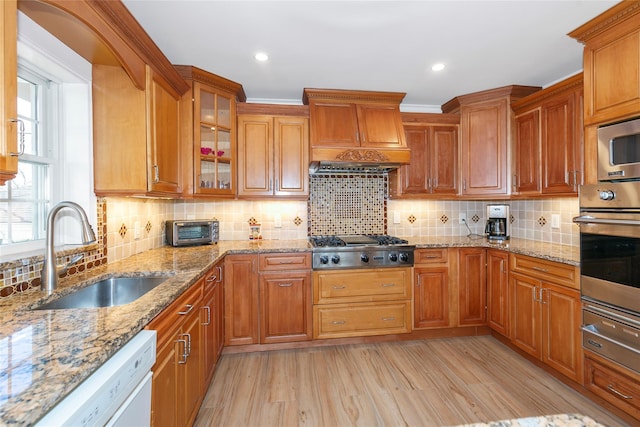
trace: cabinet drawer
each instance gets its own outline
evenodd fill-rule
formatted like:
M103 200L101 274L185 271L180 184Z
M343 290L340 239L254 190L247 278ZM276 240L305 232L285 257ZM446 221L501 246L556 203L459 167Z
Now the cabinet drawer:
M414 264L448 263L448 248L436 248L434 249L419 249L414 252Z
M259 254L259 271L265 271L290 270L307 270L311 268L311 253L271 253L267 254Z
M578 268L570 265L541 259L522 255L511 254L510 263L510 270L543 280L548 280L575 289L579 289L579 273Z
M313 287L315 304L322 304L346 302L361 302L387 300L411 299L411 269L376 269L344 272L336 271L314 273Z
M157 347L159 348L166 341L173 338L173 334L181 325L187 313L191 313L199 310L199 305L202 300L203 281L202 279L188 289L166 308L161 312L149 323L145 329L157 330Z
M585 387L599 396L628 413L636 417L640 416L640 382L620 372L602 364L588 357L585 360Z
M410 315L411 305L409 301L387 302L352 304L341 304L322 306L314 306L314 339L360 336L406 333L411 332L410 321Z

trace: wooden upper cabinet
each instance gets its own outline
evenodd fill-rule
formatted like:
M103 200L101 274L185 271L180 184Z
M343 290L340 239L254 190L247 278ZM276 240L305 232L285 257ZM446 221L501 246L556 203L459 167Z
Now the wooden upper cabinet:
M162 78L147 66L147 86L144 91L138 90L120 66L93 65L94 160L94 175L95 193L100 196L142 194L177 195L182 192L182 182L180 162L180 132L179 95Z
M151 193L172 194L180 194L182 190L182 182L180 158L180 122L179 101L180 97L166 82L162 77L148 69L148 76L146 96L147 126L147 146L150 163L148 167L148 188Z
M640 1L624 1L614 6L570 33L570 36L585 44L584 53L584 91L585 125L593 125L602 124L638 115L640 108Z
M307 199L309 192L308 184L309 158L309 120L306 116L306 107L255 105L246 104L240 107L242 113L238 117L238 196L243 198L260 197L281 197ZM296 115L244 114L249 111L270 111L277 113L300 114Z
M409 164L401 166L398 171L391 174L391 193L393 197L404 198L446 196L457 194L458 188L459 141L458 134L459 115L450 114L403 113L402 116L407 144L411 151L411 159Z
M465 196L508 196L510 192L510 168L508 156L512 130L513 113L510 107L510 102L539 90L539 87L525 86L509 86L461 96L453 99L442 106L444 113L460 113L461 153L461 188L460 195Z
M0 7L0 21L3 25L0 31L0 40L2 47L0 51L0 117L2 121L0 125L0 185L4 185L9 180L13 179L17 173L18 165L18 158L10 153L17 153L17 125L13 120L17 119L17 4L16 0L3 1Z
M583 84L582 72L512 103L512 107L516 115L516 138L514 142L513 170L513 186L515 194L531 196L536 195L577 195L578 187L583 181L584 174L583 137Z
M409 163L409 151L406 144L399 106L405 94L401 93L356 91L315 89L304 89L303 102L309 105L310 127L311 162L338 161L365 163Z
M176 70L189 84L191 88L181 99L182 141L182 153L183 180L185 184L184 194L199 197L234 197L236 193L236 103L246 99L242 85L192 66L176 65Z
M515 117L516 137L514 144L514 155L512 184L515 194L540 193L540 109L537 108Z

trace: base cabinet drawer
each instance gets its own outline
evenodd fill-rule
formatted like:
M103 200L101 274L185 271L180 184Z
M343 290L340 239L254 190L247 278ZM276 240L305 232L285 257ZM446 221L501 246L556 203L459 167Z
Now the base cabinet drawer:
M355 302L363 302L383 300L411 299L411 270L406 268L398 269L385 268L368 271L355 271L346 272L342 271L318 272L314 273L314 303L319 304Z
M589 357L585 357L585 387L597 395L636 418L640 419L640 381L615 369Z
M399 302L385 302L350 304L338 304L327 306L314 306L314 339L346 337L406 333L411 332L411 304L409 300Z

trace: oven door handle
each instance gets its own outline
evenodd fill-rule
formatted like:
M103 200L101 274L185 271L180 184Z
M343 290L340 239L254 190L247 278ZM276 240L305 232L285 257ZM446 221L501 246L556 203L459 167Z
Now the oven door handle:
M592 216L584 215L582 216L574 217L572 222L579 224L601 224L624 225L629 225L640 226L640 220L621 219L597 218Z

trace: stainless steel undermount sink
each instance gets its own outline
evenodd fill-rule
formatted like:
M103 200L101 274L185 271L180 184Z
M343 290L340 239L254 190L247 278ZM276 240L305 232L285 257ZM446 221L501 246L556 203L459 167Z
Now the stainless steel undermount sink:
M39 310L61 309L84 308L112 307L127 304L136 300L154 288L166 281L169 277L147 276L141 277L113 277L104 279L73 292L60 298L33 308Z

